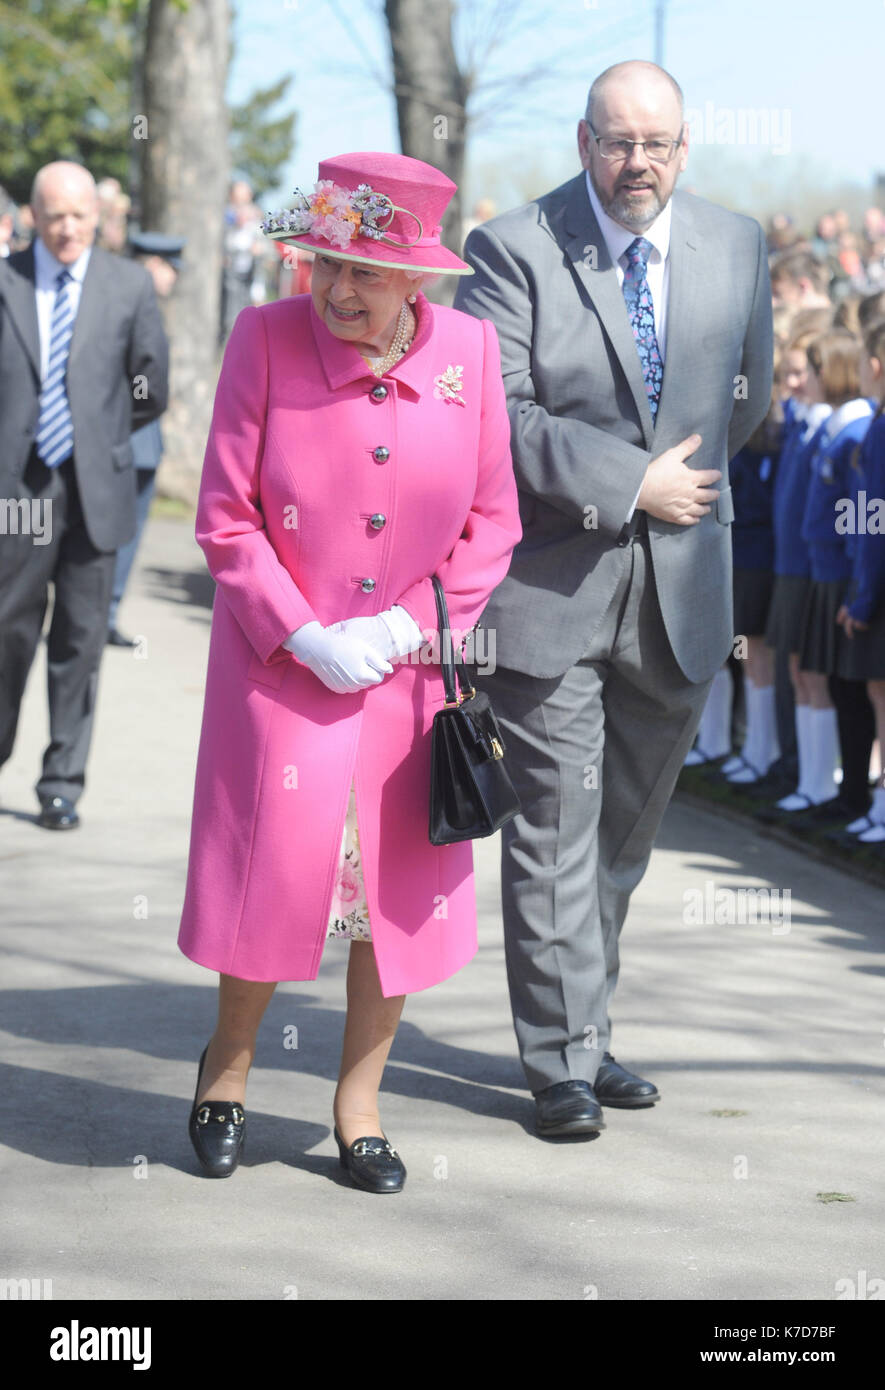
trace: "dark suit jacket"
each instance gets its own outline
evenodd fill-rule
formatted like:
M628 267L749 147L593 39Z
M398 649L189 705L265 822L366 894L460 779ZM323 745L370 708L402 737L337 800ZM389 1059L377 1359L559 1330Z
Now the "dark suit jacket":
M66 382L74 429L74 464L87 533L98 550L114 551L131 539L135 531L135 482L130 436L133 430L158 417L166 409L168 390L168 346L152 281L143 267L93 246L84 280L71 343ZM40 347L36 305L34 251L32 246L0 262L0 496L17 497L38 424L40 385Z
M730 522L734 519L727 464L769 410L772 373L772 315L765 240L759 223L679 191L673 193L666 362L656 423L652 419L624 297L588 197L583 172L553 192L477 227L467 239L465 255L476 273L460 282L454 307L492 321L498 331L524 533L504 581L493 594L482 624L496 630L498 663L542 678L560 675L582 656L606 610L625 562L617 540L650 460L696 431L704 440L688 466L721 469L718 502L696 527L683 527L648 518L651 556L662 616L677 661L691 682L710 678L729 654L733 637Z

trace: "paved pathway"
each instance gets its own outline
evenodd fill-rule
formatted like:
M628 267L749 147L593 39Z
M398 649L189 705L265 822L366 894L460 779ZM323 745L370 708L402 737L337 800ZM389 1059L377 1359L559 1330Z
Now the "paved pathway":
M212 590L188 522L153 519L121 618L123 627L146 638L141 657L110 649L102 667L97 733L79 831L55 835L35 827L33 787L46 734L43 654L31 676L16 752L0 778L0 872L3 884L0 1037L2 1278L50 1279L55 1299L707 1299L835 1299L839 1282L885 1278L882 1185L885 931L883 893L716 815L674 803L625 930L615 1021L617 1056L656 1080L664 1099L652 1112L607 1112L607 1131L592 1142L541 1143L531 1132L532 1109L515 1055L505 984L496 878L497 841L477 845L480 955L459 977L410 999L387 1073L383 1118L410 1171L404 1194L384 1201L340 1182L329 1113L341 1035L346 947L329 944L318 981L280 986L265 1017L248 1096L250 1136L246 1160L232 1179L219 1183L198 1177L185 1129L199 1053L213 1026L214 978L176 950ZM790 892L790 923L747 921L745 888ZM821 1192L855 1199L822 1202Z

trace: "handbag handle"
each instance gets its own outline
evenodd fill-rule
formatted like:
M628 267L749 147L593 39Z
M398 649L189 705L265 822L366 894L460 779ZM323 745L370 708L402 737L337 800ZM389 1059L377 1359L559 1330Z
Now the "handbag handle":
M435 573L431 578L435 594L440 642L440 658L447 705L458 705L465 699L473 698L476 692L467 675L463 661L455 652L449 621L447 603L441 582Z

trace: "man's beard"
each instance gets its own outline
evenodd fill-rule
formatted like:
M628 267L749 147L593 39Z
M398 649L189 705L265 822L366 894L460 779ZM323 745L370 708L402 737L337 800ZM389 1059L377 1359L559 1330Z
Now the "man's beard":
M599 187L591 169L590 175L593 185L604 211L615 221L629 229L638 232L644 231L660 214L665 204L661 202L656 191L650 189L651 202L645 202L642 211L638 210L635 203L621 190L616 190L612 198L608 199Z

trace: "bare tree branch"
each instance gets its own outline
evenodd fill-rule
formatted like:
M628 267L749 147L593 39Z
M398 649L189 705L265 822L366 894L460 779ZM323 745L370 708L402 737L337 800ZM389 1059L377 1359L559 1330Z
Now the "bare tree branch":
M337 0L327 0L331 10L358 52L363 58L366 68L372 77L384 91L393 91L389 72L383 72L373 63L368 60L368 46L365 40L361 39L350 19ZM376 11L376 17L380 22L384 23L383 11Z

